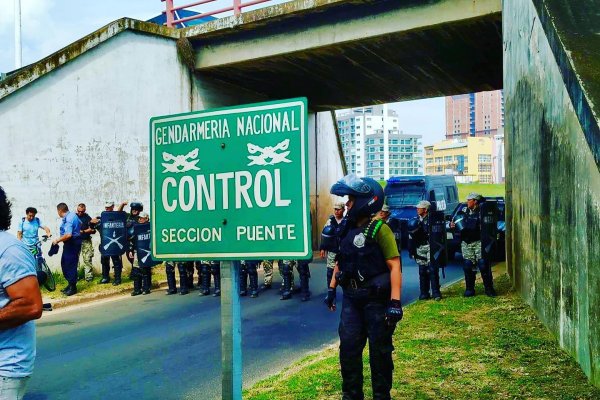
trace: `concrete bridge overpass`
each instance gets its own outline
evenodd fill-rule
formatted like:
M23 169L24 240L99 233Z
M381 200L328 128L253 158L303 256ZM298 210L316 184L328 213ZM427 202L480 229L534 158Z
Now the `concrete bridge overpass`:
M264 94L271 98L307 96L314 110L329 110L390 102L498 89L502 89L502 57L501 0L405 1L360 1L329 0L325 1L294 1L253 13L236 25L215 22L216 29L207 24L187 29L183 34L190 41L194 53L193 68L199 75L220 80Z
M558 338L562 346L576 358L592 381L600 386L600 196L600 132L598 125L600 47L598 31L599 17L592 0L468 0L399 1L393 0L298 0L177 31L124 18L0 82L0 115L7 154L24 154L32 144L47 150L26 163L14 157L0 159L0 174L19 207L32 200L51 210L58 200L79 201L92 181L99 207L108 196L147 198L147 120L152 116L301 95L309 98L311 142L311 205L320 226L332 203L327 188L344 171L335 131L335 123L329 111L337 108L503 88L505 94L508 216L508 267L517 288ZM50 163L59 173L40 174ZM108 161L90 163L87 153ZM74 173L68 168L71 163L82 166ZM50 195L34 186L50 187Z

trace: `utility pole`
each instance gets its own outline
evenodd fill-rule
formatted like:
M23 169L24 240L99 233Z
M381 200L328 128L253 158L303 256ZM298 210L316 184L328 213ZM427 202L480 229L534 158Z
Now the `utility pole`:
M14 3L15 25L15 69L18 69L22 67L22 57L21 34L21 7L20 0L15 0Z

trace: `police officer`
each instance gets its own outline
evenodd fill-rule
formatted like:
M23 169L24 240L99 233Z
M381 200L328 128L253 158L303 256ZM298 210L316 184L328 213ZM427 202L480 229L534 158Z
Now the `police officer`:
M143 203L137 201L133 201L130 203L126 202L122 202L119 208L119 211L122 211L124 207L128 204L130 205L130 211L127 215L126 224L128 240L130 247L133 240L134 234L134 226L139 222L140 214L143 210ZM132 271L130 277L133 280L133 268L137 268L139 267L137 259L133 255L131 258L128 252L126 255L129 262L132 266Z
M51 243L56 246L58 243L63 242L63 250L61 260L61 266L63 274L69 285L64 292L68 297L77 293L76 283L77 281L77 268L81 246L81 222L75 213L70 211L65 203L58 203L57 208L58 216L62 219L60 227L60 236Z
M241 260L240 277L240 296L244 296L248 295L248 287L249 289L251 298L256 298L258 295L258 272L257 274L258 261L252 260ZM249 287L248 284L248 279L249 281Z
M383 188L372 178L360 178L354 174L346 176L332 186L331 193L340 196L348 196L345 228L341 234L342 238L332 281L325 302L330 310L336 310L334 288L339 284L343 290L343 303L339 326L340 344L340 363L341 367L343 399L353 400L364 399L362 353L368 339L373 399L390 399L393 366L392 353L393 349L392 336L397 322L402 319L403 313L400 300L402 275L400 259L393 232L382 220L371 220L372 216L382 208L384 199Z
M419 300L425 300L432 297L437 301L441 300L441 296L439 280L439 267L432 265L431 261L429 240L430 234L429 209L431 205L429 201L422 200L416 206L418 216L408 222L407 226L409 234L410 250L411 255L415 260L419 267L419 273L420 293ZM430 293L430 286L431 288L431 296Z
M384 204L382 208L376 215L374 218L374 219L378 219L382 220L387 223L390 216L390 209L388 205L386 204Z
M130 240L130 247L127 255L128 259L136 260L133 266L131 275L132 277L134 287L131 295L136 296L142 294L146 295L150 293L151 281L151 276L152 272L151 267L140 266L135 254L137 246L137 235L134 234L132 240ZM136 224L146 224L149 220L149 215L144 212L140 212Z
M122 262L121 256L116 255L110 256L102 255L102 252L100 258L102 270L102 278L99 283L102 284L106 284L110 283L110 261L112 260L114 272L114 280L113 285L117 285L121 284ZM102 238L102 225L100 222L100 215L90 221L90 227L96 230ZM105 204L105 211L114 211L114 201L107 201Z
M190 266L193 268L194 262L190 261L180 261L174 262L168 261L166 263L165 270L167 278L168 289L167 290L166 295L170 295L178 293L177 289L177 285L175 273L175 267L176 265L179 275L179 295L185 295L189 293L188 270Z
M320 254L320 258L326 258L327 274L327 288L329 288L333 276L333 272L335 265L335 259L336 255L339 250L339 233L344 214L345 206L344 202L336 202L334 205L334 214L329 217L327 222L324 227L321 235Z
M481 221L480 204L483 199L482 196L476 193L470 193L467 197L467 205L458 212L454 220L450 224L450 228L460 229L461 239L461 249L464 262L463 268L465 277L465 288L464 297L471 297L475 295L475 288L476 272L479 268L484 285L486 296L495 297L496 293L493 286L493 280L490 262L482 258L481 232Z
M214 282L215 289L212 297L217 297L221 295L220 282L220 262L218 261L201 260L201 278L202 284L200 290L200 296L205 296L210 294L210 280L212 275Z

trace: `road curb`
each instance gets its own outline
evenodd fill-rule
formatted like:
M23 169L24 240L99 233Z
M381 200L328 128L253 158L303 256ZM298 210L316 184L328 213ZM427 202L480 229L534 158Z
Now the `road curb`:
M52 304L53 309L62 309L67 307L89 303L114 297L118 297L130 293L134 288L128 283L123 285L123 287L107 292L78 294L66 298L56 299L43 299L44 302ZM152 286L153 291L154 290L162 289L167 287L167 281L163 280Z

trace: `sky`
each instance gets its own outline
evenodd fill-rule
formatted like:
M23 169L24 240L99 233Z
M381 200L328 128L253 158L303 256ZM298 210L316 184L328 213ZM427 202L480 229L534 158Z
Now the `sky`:
M107 24L122 17L128 17L142 20L146 20L158 15L164 10L164 3L159 0L98 0L94 1L76 0L21 0L22 52L23 65L28 65L49 55ZM394 103L391 107L399 114L400 128L404 133L423 135L423 144L428 145L443 140L445 131L445 111L443 98L436 98L406 102ZM14 18L14 0L0 0L0 72L7 72L15 69ZM217 0L209 6L211 10L231 5L232 0ZM192 0L175 0L175 6L193 2ZM281 3L288 0L274 0L271 4Z

